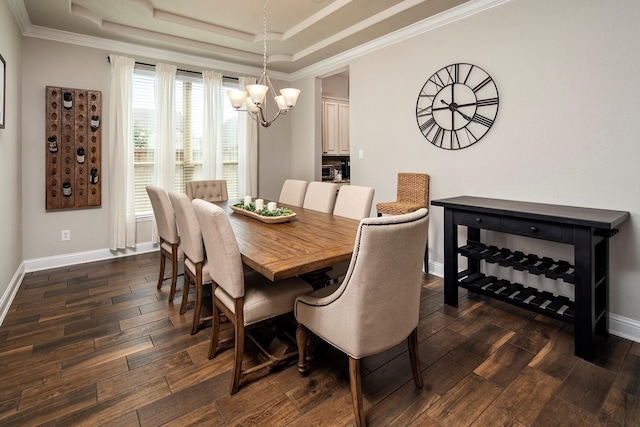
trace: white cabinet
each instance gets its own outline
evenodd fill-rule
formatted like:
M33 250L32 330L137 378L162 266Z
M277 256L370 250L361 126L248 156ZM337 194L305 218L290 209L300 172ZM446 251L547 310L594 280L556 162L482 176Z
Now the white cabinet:
M322 100L323 120L322 145L324 155L349 155L349 103L345 101L329 99Z

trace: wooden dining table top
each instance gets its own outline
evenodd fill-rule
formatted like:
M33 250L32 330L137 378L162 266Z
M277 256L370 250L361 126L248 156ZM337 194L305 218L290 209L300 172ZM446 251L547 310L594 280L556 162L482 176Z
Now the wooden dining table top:
M278 207L287 207L297 214L290 221L282 223L266 223L259 220L233 211L229 206L242 200L229 200L215 203L227 212L238 243L243 262L272 281L293 277L349 260L353 251L357 231L360 221L348 218L293 206L278 203Z

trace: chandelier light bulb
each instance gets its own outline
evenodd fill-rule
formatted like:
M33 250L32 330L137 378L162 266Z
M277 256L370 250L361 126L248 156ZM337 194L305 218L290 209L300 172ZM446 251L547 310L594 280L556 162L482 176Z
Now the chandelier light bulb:
M247 93L246 91L236 90L230 90L226 92L229 99L233 108L237 110L243 107L244 102L246 97L247 97Z
M248 92L251 99L255 105L260 106L263 102L265 96L270 87L258 84L254 84L252 85L247 85L246 87Z
M297 101L297 99L300 93L300 90L295 88L285 88L280 90L280 92L283 98L288 109L290 109L294 107Z
M278 106L279 110L287 110L289 109L283 96L281 95L275 97L275 100Z

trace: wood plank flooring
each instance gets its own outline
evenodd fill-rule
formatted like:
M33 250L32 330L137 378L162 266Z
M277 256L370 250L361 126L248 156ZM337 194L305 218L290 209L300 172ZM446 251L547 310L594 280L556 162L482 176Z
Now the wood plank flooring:
M192 311L179 315L180 291L173 305L167 302L169 282L157 291L158 253L154 253L27 274L0 329L0 425L15 426L101 425L112 426L238 426L354 426L348 379L347 357L326 345L318 345L309 376L300 379L294 363L270 373L261 371L245 380L236 396L228 395L233 354L229 348L212 360L207 359L210 327L190 336ZM593 364L573 356L572 326L494 300L480 301L462 291L458 308L444 306L442 279L425 274L421 302L419 345L425 387L415 389L405 344L363 360L363 386L368 426L640 426L640 345L611 335ZM249 347L244 363L255 363L256 352ZM230 333L229 323L223 325L223 333Z

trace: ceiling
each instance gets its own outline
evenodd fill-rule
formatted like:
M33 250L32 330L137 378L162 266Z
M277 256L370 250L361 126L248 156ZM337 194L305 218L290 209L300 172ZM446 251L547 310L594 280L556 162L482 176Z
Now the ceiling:
M263 0L8 0L24 34L60 40L72 40L80 44L105 46L105 41L117 46L124 46L120 42L198 57L261 68L263 61ZM347 51L465 3L470 0L267 0L267 43L268 69L285 73L292 73Z

